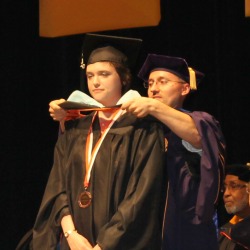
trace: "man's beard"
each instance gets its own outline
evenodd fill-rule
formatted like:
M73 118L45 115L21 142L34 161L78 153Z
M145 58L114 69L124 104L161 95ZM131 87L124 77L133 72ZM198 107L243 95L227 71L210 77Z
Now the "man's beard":
M236 214L241 211L245 209L245 208L249 206L249 204L247 203L249 203L248 199L247 199L244 197L242 202L240 204L236 205L235 205L228 207L225 205L225 210L226 208L227 213L232 214Z

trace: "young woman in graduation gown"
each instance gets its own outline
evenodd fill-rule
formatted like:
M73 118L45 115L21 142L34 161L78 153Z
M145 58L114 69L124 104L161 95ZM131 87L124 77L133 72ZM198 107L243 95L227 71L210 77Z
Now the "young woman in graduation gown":
M164 159L164 137L161 124L149 117L142 119L120 109L95 111L79 119L67 122L65 132L59 136L54 153L54 162L33 230L33 239L31 245L32 249L54 249L58 247L62 250L71 249L134 250L155 250L160 249L161 241L161 216L160 201L162 196L164 173L163 163ZM105 106L114 106L122 98L129 98L130 92L124 93L129 81L129 73L125 63L127 57L113 47L108 46L94 50L91 54L87 63L86 74L88 81L88 89L93 98ZM108 59L104 56L108 54Z

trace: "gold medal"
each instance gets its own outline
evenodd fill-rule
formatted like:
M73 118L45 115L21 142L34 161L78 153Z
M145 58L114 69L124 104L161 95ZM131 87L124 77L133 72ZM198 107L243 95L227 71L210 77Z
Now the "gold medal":
M85 191L81 193L79 197L78 203L81 208L88 208L86 207L90 206L92 198L91 193L87 191Z

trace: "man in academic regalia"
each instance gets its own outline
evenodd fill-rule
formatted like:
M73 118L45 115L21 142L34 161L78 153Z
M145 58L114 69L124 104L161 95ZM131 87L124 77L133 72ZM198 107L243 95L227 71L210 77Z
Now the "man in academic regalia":
M250 200L249 196L250 190L250 166L242 164L233 164L227 166L226 171L226 175L224 183L224 193L223 197L225 205L226 211L230 214L234 214L230 221L221 227L219 240L220 246L220 250L237 250L250 249Z
M181 58L153 54L149 54L139 73L139 77L144 81L144 85L148 90L148 97L137 98L129 101L121 107L139 117L143 117L149 114L161 121L166 127L165 139L166 143L166 155L168 178L165 211L165 217L163 223L163 250L214 250L218 249L216 229L213 219L216 211L216 207L223 177L225 157L225 141L218 121L208 113L195 111L191 112L183 109L183 103L191 90L195 90L204 75L200 72L189 67L185 59Z

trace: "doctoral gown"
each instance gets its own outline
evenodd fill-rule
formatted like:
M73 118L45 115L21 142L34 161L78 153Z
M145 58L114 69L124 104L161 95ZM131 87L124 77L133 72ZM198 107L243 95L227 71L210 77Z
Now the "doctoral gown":
M140 250L147 249L155 250L160 249L161 239L161 209L160 204L164 178L164 135L161 123L149 118L140 119L126 112L114 123L104 139L96 156L91 173L89 191L92 195L92 201L90 206L86 208L79 207L78 203L79 195L84 191L83 182L86 173L85 156L85 150L86 140L93 114L88 115L83 118L67 122L65 133L59 137L55 147L54 162L34 227L32 247L36 250L45 249L55 249L59 242L61 250L69 249L67 242L61 231L60 220L65 215L71 214L77 231L89 240L93 246L98 243L103 250ZM99 119L95 119L93 126L94 143L100 137Z
M168 143L168 147L166 155L166 160L168 176L168 181L164 223L163 236L163 250L213 250L218 249L216 230L213 220L216 205L224 172L225 144L223 135L218 122L215 118L205 112L187 112L193 119L200 135L201 135L202 149L201 157L198 153L191 152L184 147L182 143L182 139L172 132L167 130L166 136Z
M219 238L220 250L239 250L250 249L250 217L248 217L244 219L235 224L232 224L231 221L227 223L221 227L221 233Z
M250 249L250 215L243 220L234 225L231 230L231 235L232 240L245 247L246 248Z

